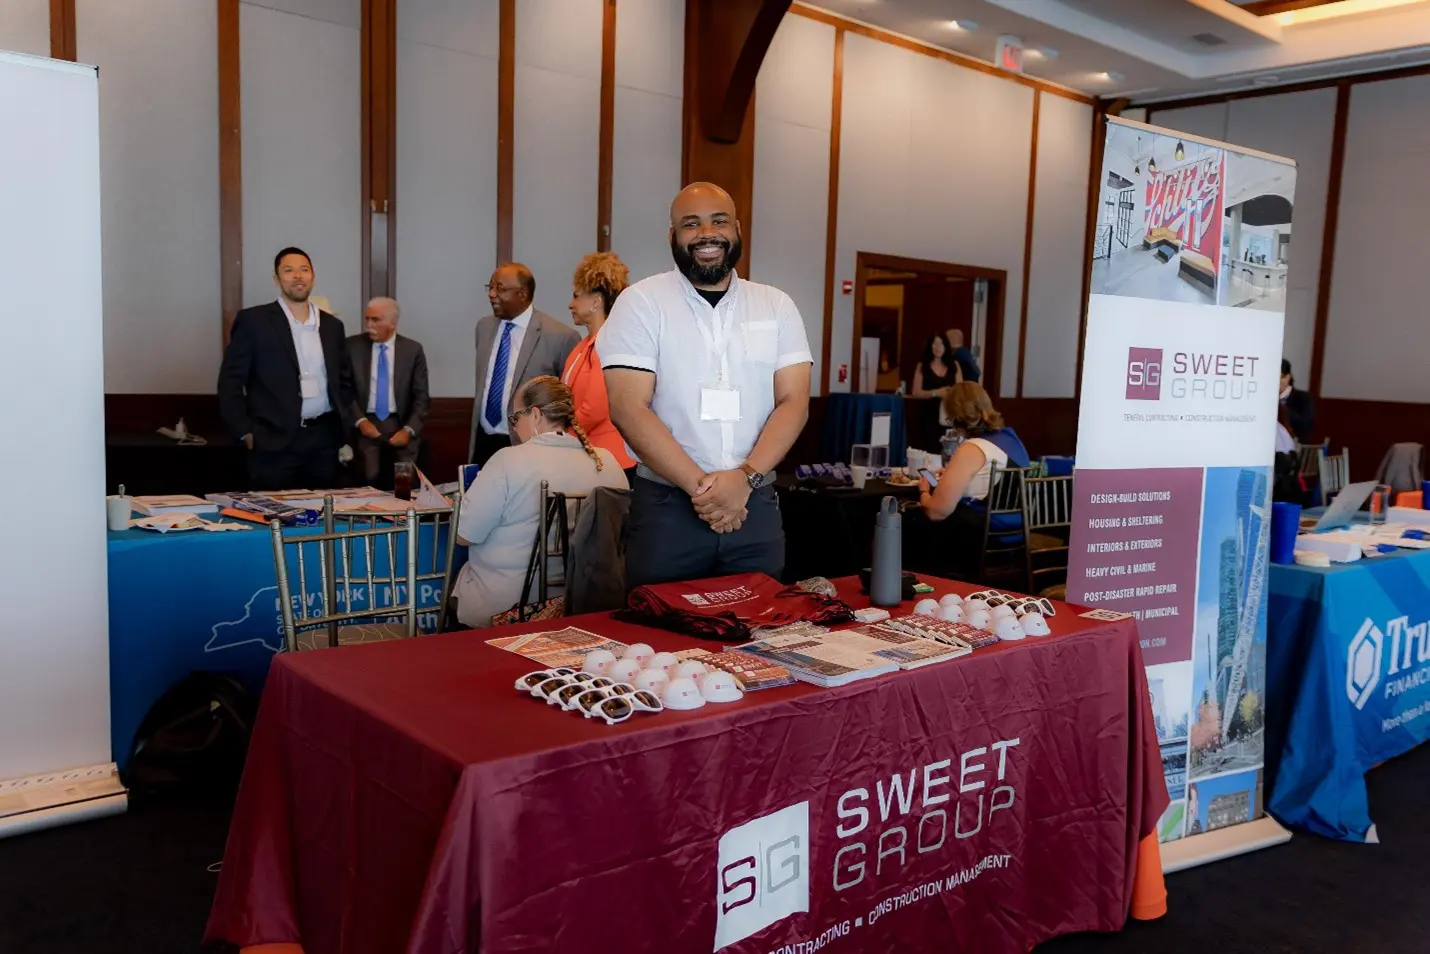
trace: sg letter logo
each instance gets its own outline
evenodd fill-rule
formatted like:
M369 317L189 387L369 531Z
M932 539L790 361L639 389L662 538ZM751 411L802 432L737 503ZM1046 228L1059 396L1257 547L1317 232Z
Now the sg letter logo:
M1126 380L1126 399L1131 400L1159 400L1161 395L1162 366L1163 350L1158 349L1131 347L1129 351Z
M715 951L742 940L792 914L809 911L809 875L808 802L802 802L731 829L721 837L718 848Z

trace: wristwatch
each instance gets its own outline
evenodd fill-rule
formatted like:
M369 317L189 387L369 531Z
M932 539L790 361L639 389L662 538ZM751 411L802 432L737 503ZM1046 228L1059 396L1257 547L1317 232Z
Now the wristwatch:
M747 482L751 490L757 490L764 485L765 478L765 474L757 471L747 462L740 464L740 470L745 473Z

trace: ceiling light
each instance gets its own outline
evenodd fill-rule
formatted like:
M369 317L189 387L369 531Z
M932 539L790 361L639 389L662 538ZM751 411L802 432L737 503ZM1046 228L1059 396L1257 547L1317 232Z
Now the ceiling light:
M1094 74L1094 79L1106 82L1111 82L1116 83L1124 80L1125 76L1122 72L1116 71L1106 71Z
M947 27L952 30L963 32L971 32L975 31L980 27L977 22L969 20L959 20L955 19L947 22Z
M1031 51L1036 53L1044 58L1048 60L1056 60L1060 54L1056 48L1045 46Z
M1155 157L1149 159L1148 166L1148 173L1155 174L1157 170L1156 162L1155 161Z
M1423 0L1341 0L1339 2L1310 7L1276 15L1278 22L1284 26L1293 26L1359 14L1377 12L1421 2Z
M1174 157L1176 161L1183 161L1185 158L1185 150L1183 142L1179 140L1176 145L1174 152Z

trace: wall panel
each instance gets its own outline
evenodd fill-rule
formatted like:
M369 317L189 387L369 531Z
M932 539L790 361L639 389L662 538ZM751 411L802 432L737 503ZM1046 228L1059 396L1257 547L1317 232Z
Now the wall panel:
M515 82L514 179L514 254L537 276L536 308L568 323L572 273L582 257L595 249L598 190L602 0L524 0L517 5Z
M1015 391L1033 94L1030 88L853 34L846 36L836 281L854 278L857 251L893 254L1007 271L1001 373L1003 395ZM831 364L852 363L852 297L840 295L835 299Z
M216 58L217 5L186 0L150 0L145 17L109 0L77 0L76 33L79 60L100 68L100 103L104 300L105 390L110 393L209 393L214 389L221 352L217 90Z
M612 177L612 247L630 268L632 282L672 267L668 245L669 203L681 186L681 147L683 90L684 0L620 0L617 4L613 172Z
M0 49L48 57L51 51L49 22L50 12L50 0L0 0Z
M1028 312L1023 391L1025 397L1072 397L1075 393L1086 240L1085 229L1093 114L1092 107L1062 97L1043 95L1040 100L1035 213L1029 271Z
M360 0L286 0L263 5L245 0L240 9L244 283L244 306L276 299L271 258L285 245L302 246L313 258L316 294L328 298L351 335L359 330L361 319L361 231L362 225Z
M1430 75L1404 79L1355 85L1351 93L1330 311L1326 338L1322 393L1328 397L1391 401L1430 402L1430 380L1424 373L1423 355L1430 351L1430 324L1424 320L1424 257L1416 238L1430 214L1430 194L1420 186L1430 154Z
M802 17L788 16L781 24L761 69L756 95L753 213L758 240L751 243L750 278L779 287L791 296L800 312L815 360L811 380L811 391L818 392L822 374L822 355L826 221L828 217L829 159L835 28Z
M490 311L484 290L495 260L498 0L398 0L397 68L396 296L403 308L401 332L423 343L428 360L431 392L434 396L470 396L475 391L474 328L476 320Z

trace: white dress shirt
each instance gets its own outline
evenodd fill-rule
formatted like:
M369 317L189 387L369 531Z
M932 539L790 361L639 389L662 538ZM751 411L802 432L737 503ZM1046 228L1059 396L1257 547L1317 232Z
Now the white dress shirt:
M486 419L485 410L487 396L490 388L506 319L497 320L488 366L484 375L483 386L478 397L477 411L483 433L508 435L507 410L514 384L515 367L522 343L533 314L533 305L511 320L510 350L506 371L506 377L502 385L501 415L497 427L492 427Z
M302 398L301 418L305 420L316 418L333 410L329 398L325 358L320 333L320 319L319 310L314 302L308 300L306 316L302 321L296 319L286 300L280 296L278 302L287 318L299 363L300 394L306 385L312 385L314 396Z
M672 270L635 283L619 296L601 333L599 355L603 368L628 367L656 373L652 409L695 463L706 472L738 468L748 457L775 406L774 375L779 369L813 361L802 320L790 296L776 288L735 277L717 307L712 308L680 271ZM719 386L738 389L740 415L737 421L701 420L702 389Z
M397 404L395 396L395 350L396 334L384 342L373 342L370 364L369 396L366 411L369 416L375 415L378 392L378 372L381 349L386 348L388 371L388 407L390 414L395 415L397 411Z

